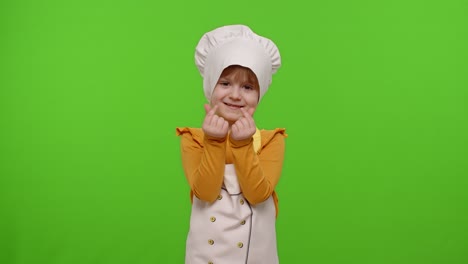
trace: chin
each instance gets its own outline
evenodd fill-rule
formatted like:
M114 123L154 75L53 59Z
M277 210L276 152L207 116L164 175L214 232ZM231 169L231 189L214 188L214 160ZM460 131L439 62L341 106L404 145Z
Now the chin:
M225 115L224 114L223 118L230 123L234 123L242 116L235 114L231 114L233 113Z

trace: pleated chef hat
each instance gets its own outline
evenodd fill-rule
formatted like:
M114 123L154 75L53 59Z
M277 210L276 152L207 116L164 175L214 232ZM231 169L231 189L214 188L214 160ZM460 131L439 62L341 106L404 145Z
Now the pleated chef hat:
M195 63L204 80L203 79L204 94L208 101L211 101L211 95L223 70L229 66L234 65L239 65L251 69L255 74L258 80L260 88L259 101L267 91L271 83L273 75L281 65L281 60L279 51L276 45L270 40L256 34L248 27L244 25L228 25L213 30L204 34L197 45L195 55Z

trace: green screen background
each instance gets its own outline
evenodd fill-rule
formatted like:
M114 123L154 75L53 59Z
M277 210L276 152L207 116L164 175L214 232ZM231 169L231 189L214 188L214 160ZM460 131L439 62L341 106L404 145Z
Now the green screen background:
M254 115L259 128L285 127L289 136L282 178L277 188L280 201L280 213L277 221L278 247L281 263L361 264L406 263L468 264L468 2L460 0L434 1L412 0L376 1L292 1L204 1L53 1L7 1L0 4L0 264L64 263L183 263L190 208L189 191L181 166L176 126L200 126L204 114L202 80L194 64L194 49L202 34L221 25L241 23L249 25L254 31L275 41L281 52L283 64Z

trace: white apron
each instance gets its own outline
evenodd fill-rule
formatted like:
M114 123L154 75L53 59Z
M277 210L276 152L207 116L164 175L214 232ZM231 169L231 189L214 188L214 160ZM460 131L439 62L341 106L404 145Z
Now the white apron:
M278 264L276 241L276 231L275 227L276 215L276 210L272 196L265 201L256 205L250 205L242 195L233 164L227 164L225 168L224 183L218 199L213 203L203 201L194 196L193 200L189 232L187 240L185 264Z

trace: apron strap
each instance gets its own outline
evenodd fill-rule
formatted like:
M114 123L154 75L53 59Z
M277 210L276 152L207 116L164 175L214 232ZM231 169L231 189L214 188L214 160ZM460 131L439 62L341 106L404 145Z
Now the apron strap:
M261 134L259 129L257 128L256 127L256 132L253 136L253 140L254 150L257 154L260 149L261 145Z

